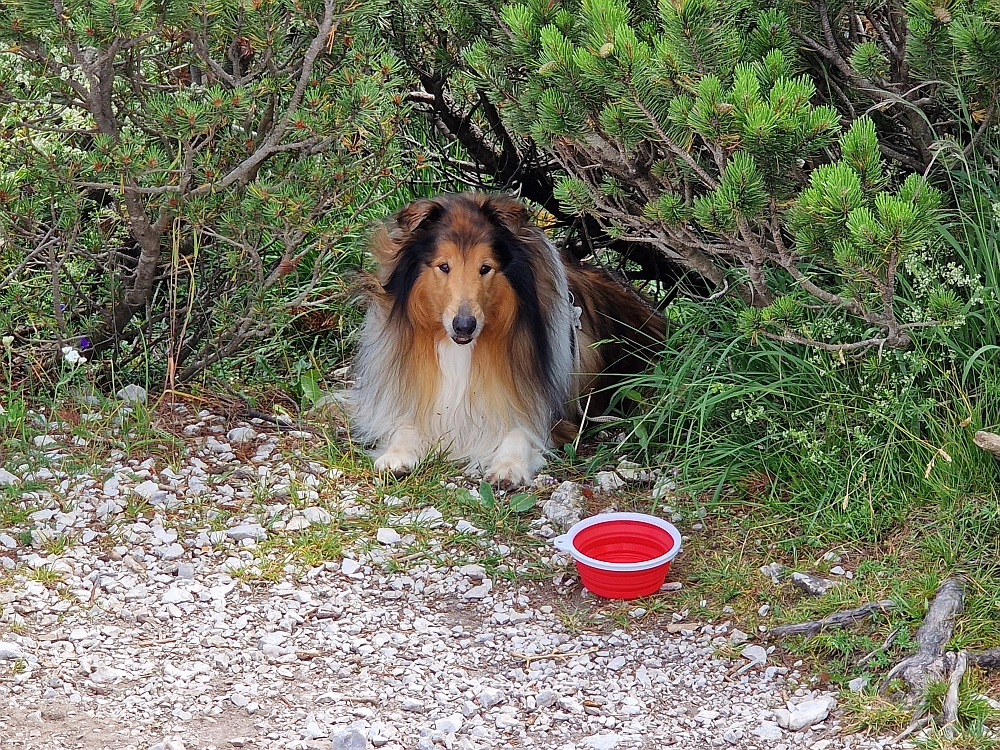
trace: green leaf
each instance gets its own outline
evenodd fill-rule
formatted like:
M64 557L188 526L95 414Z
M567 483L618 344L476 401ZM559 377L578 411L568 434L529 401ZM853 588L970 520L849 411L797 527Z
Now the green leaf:
M535 507L538 498L533 494L529 493L520 493L510 497L510 509L518 513L523 513Z
M496 506L496 502L494 492L492 487L487 481L482 481L479 486L480 504L484 509L491 509Z
M298 384L298 388L301 394L304 405L314 405L319 402L323 395L320 385L322 378L322 374L319 370L311 369L302 373L299 377Z

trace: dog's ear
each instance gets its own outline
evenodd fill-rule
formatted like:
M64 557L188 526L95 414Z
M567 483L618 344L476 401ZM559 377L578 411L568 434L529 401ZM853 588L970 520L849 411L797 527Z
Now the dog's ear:
M516 234L528 224L528 211L522 203L510 197L502 195L494 195L490 196L483 196L482 209L494 222Z
M376 229L371 242L371 250L379 269L380 279L396 263L399 253L413 232L424 222L432 219L441 213L442 207L436 200L419 199L401 208L383 225Z
M441 211L441 205L436 201L428 199L418 199L398 210L394 216L394 222L399 232L410 233L414 231L425 221Z

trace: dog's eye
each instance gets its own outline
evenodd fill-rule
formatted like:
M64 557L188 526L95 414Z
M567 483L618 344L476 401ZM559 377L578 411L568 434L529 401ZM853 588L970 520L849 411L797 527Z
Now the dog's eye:
M447 274L450 270L450 266L446 263L443 263L438 265L438 267L443 273Z
M486 275L490 273L493 269L490 265L486 264L485 264L481 267L480 272L481 275Z

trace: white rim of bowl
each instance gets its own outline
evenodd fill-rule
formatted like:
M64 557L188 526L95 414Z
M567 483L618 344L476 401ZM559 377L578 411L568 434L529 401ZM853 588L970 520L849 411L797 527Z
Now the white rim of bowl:
M567 552L577 561L590 567L608 571L624 572L645 570L657 567L673 560L681 549L681 534L674 525L660 518L646 514L622 512L599 514L582 520L573 525L567 533L554 538L552 542L560 551ZM632 563L617 563L601 561L585 555L576 548L574 542L575 536L584 529L598 524L613 521L634 521L646 523L665 530L673 539L673 546L664 554L651 560Z

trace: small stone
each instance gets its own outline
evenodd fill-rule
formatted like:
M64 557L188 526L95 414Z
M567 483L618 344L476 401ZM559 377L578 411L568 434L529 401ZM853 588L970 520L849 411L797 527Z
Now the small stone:
M848 683L849 689L853 692L861 692L867 685L868 679L864 677L860 677L852 679Z
M838 565L830 568L830 573L834 575L843 575L847 572L845 570L842 566Z
M231 443L244 443L253 441L258 438L258 433L252 428L248 426L244 426L231 429L226 435L227 440Z
M837 584L837 582L813 575L799 572L794 572L791 577L792 583L807 594L813 596L819 596L824 594L831 588Z
M480 706L487 709L506 701L506 697L501 690L493 688L484 688L479 694L476 699Z
M4 533L0 533L0 545L8 549L15 549L18 545L17 540L13 537L9 535Z
M784 566L777 563L770 563L770 564L763 566L759 569L762 574L770 578L775 585L780 584L786 577L787 579L788 569Z
M332 742L332 750L366 750L368 744L364 734L357 728L336 729L329 735Z
M18 644L10 642L0 641L0 659L9 659L16 660L24 658L24 652Z
M456 532L477 535L481 535L485 533L484 530L477 527L465 519L460 519L455 525Z
M461 714L456 713L442 719L438 719L435 723L435 729L446 734L457 733L462 727L464 723L464 719Z
M58 444L58 440L54 437L50 435L38 435L33 438L33 444L39 448L44 448Z
M298 515L293 517L286 522L284 527L286 531L298 531L309 527L311 524L309 520L303 516Z
M774 721L762 721L760 725L753 731L754 735L763 740L778 740L782 738L783 734L781 728Z
M407 697L402 700L401 705L402 710L412 712L421 712L424 710L425 706L423 702L415 698Z
M116 393L117 398L123 401L135 404L145 404L147 401L147 393L146 389L136 384L128 384Z
M172 586L166 590L160 601L165 604L174 604L188 602L193 602L194 598L192 594L189 590Z
M0 467L0 486L13 485L19 483L19 477Z
M320 525L329 524L333 518L331 513L321 507L315 506L311 506L302 510L302 516L307 519L310 523Z
M380 543L386 545L396 545L401 541L402 537L395 529L389 528L378 528L376 535L376 540Z
M357 573L361 568L361 564L359 561L349 558L343 558L341 565L341 572L345 575L351 576Z
M627 662L626 657L619 655L611 660L608 664L608 668L614 671L619 670L624 667Z
M615 733L588 736L581 739L579 744L584 747L594 750L613 750L617 747L621 740L621 736Z
M612 494L625 486L626 482L616 472L610 471L599 471L595 476L595 483L597 491L603 494Z
M462 598L467 599L479 600L488 596L493 586L492 580L486 579L483 583L470 589L463 594L462 593Z
M156 549L155 551L160 558L164 560L174 560L182 557L185 551L181 545L177 543L173 543L164 547Z
M542 505L542 513L555 525L567 529L580 521L584 514L585 498L582 488L579 484L569 481L565 481L553 491L551 497Z
M460 575L461 575L478 580L483 580L486 576L486 571L483 566L476 564L468 564L460 567L458 571Z
M747 659L753 664L763 665L766 663L767 653L765 649L759 645L746 645L741 652L741 656Z
M107 666L100 665L89 675L89 679L95 684L107 684L112 683L116 680L127 675L125 671Z
M552 690L543 690L535 695L535 704L538 709L546 708L554 704L558 698L558 693Z
M189 580L194 578L195 569L193 565L184 563L178 565L176 572L177 579L182 579Z
M787 719L787 724L783 724L780 715L778 721L779 725L791 731L797 731L824 720L829 714L832 709L836 707L836 699L831 696L824 696L820 698L805 701L794 706ZM776 715L780 714L777 710Z
M735 646L745 644L749 639L749 635L735 627L729 634L728 639L731 645Z
M226 530L226 535L231 539L235 541L241 541L245 539L253 539L259 542L267 538L267 532L260 524L245 524L232 527Z
M160 489L157 483L151 480L147 480L132 488L133 493L145 499L151 499L152 495L160 491Z

